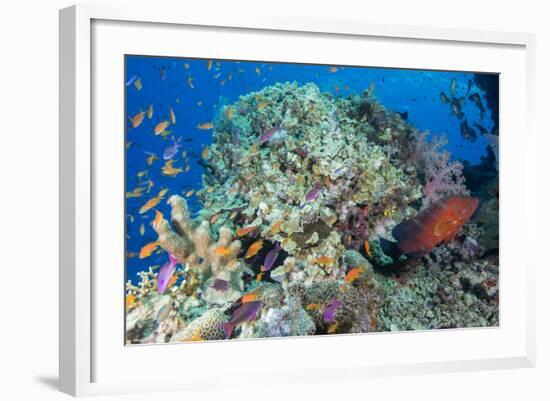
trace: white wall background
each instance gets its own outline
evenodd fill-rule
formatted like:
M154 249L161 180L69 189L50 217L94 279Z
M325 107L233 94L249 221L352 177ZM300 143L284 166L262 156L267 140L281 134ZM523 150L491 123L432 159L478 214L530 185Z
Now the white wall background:
M3 279L0 288L0 398L7 400L46 400L67 398L57 392L57 348L58 173L58 9L73 4L70 0L4 1L0 15L0 40L2 55L0 62L0 128L3 143L0 153L0 237L0 267ZM265 13L303 17L339 19L359 19L371 22L529 32L537 33L537 120L539 159L539 228L537 233L516 233L538 240L541 258L537 274L537 330L538 364L534 369L376 379L359 385L350 381L288 387L283 383L273 383L273 388L260 392L207 392L192 395L164 394L119 397L133 400L174 399L200 400L215 399L292 400L296 399L335 400L351 399L376 400L461 400L489 398L493 400L550 399L550 335L548 289L550 285L549 261L544 251L548 246L548 169L549 135L548 124L550 56L550 31L545 1L506 2L495 0L462 0L458 1L416 0L353 1L349 0L315 1L279 0L247 2L236 0L203 0L197 1L173 0L96 0L97 3L128 4L144 3L154 7L179 4L191 13L195 9L222 9L228 13L245 13L249 10L259 8Z

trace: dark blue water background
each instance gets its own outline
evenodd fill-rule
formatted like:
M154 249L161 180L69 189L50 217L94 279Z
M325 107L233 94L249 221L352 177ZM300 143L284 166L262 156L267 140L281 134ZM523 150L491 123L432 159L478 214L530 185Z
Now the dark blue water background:
M469 80L474 81L474 73L407 70L358 67L338 67L338 72L331 72L328 66L258 62L215 61L209 72L206 60L178 58L126 56L126 81L135 76L140 77L143 87L139 92L134 85L126 86L126 115L131 117L153 103L155 113L150 121L146 118L137 129L126 128L126 143L132 142L126 153L126 190L130 191L138 185L137 172L148 169L148 177L155 183L151 192L142 197L126 199L126 236L127 252L138 253L143 245L157 239L150 223L154 217L154 209L140 216L138 209L150 198L157 195L161 187L170 189L165 199L172 194L180 194L192 189L200 189L203 170L197 161L204 147L212 142L212 130L205 131L196 129L198 124L213 121L222 106L236 101L240 96L280 82L295 81L301 84L313 82L324 91L343 96L362 93L374 82L374 96L386 107L395 111L408 113L408 122L420 129L436 135L445 134L448 139L447 149L454 159L467 160L475 164L486 154L487 140L480 134L474 143L464 140L460 133L460 122L451 112L449 105L441 102L439 94L443 91L451 98L449 87L454 78L457 83L456 98L466 96ZM170 120L169 107L175 111L176 124L169 127L175 137L191 138L179 151L174 166L185 166L180 153L185 150L192 155L189 159L190 171L179 175L175 178L163 176L160 171L163 164L162 153L172 140L153 135L153 128L159 121ZM138 282L137 272L162 264L168 259L164 252L141 260L137 257L127 258L126 265L127 280ZM469 93L479 92L488 114L481 121L479 109L466 99L463 110L469 125L477 122L491 132L493 124L482 90L474 85ZM147 167L145 151L156 153L160 158L151 167ZM167 217L171 212L164 199L156 208ZM191 210L196 212L201 206L193 195L188 201ZM193 80L194 90L187 83L189 75ZM138 231L143 222L145 229L143 237ZM130 221L129 215L134 215L134 222ZM189 69L183 68L187 62Z

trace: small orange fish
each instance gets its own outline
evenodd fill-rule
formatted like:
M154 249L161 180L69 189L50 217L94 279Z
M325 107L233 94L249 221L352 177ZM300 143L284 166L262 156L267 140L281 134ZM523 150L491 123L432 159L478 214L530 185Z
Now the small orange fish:
M338 68L333 66L334 67L329 67L328 70L329 72L334 73L338 71Z
M331 181L329 176L325 176L325 184L326 188L330 188L331 184Z
M136 128L140 126L144 120L145 112L141 111L129 119L131 123L132 127L132 128Z
M143 196L145 189L145 187L137 187L131 191L127 192L126 193L126 198L134 198Z
M137 253L133 252L127 252L126 255L127 258L133 258L137 256Z
M214 215L210 218L210 222L211 224L215 224L219 218L220 216L220 214L216 214Z
M179 274L174 273L170 278L167 284L166 289L167 289L173 286L177 281L179 277Z
M241 300L242 304L252 302L258 300L258 296L257 293L253 293L255 292L251 293L244 294Z
M334 259L328 256L320 256L320 257L316 259L315 263L322 265L328 265L333 263L334 261Z
M371 81L371 83L369 87L369 93L368 91L369 96L372 96L374 92L374 81Z
M125 300L126 308L128 309L132 309L137 303L137 299L136 295L132 294L128 294L126 297L126 302Z
M306 306L306 310L310 311L313 310L319 310L323 308L323 306L319 304L315 303L311 303Z
M207 144L206 146L203 150L201 154L201 157L203 160L206 159L209 153L209 148Z
M158 160L158 158L155 153L151 153L147 158L146 161L148 166L151 166L154 162L154 161Z
M213 62L212 60L208 60L207 63L207 70L210 71L212 67Z
M200 130L209 130L213 128L213 123L211 122L204 122L206 123L202 123L196 126Z
M161 190L157 196L152 198L148 201L140 208L139 213L142 214L146 212L152 208L158 205L163 198L167 191L168 190Z
M146 110L146 114L149 120L150 119L153 117L153 105L151 104L150 103Z
M248 259L256 255L263 246L263 240L258 240L255 242L249 247L245 256L245 259Z
M168 127L169 123L169 122L165 120L160 122L154 127L154 133L155 135L159 135L163 133L166 129Z
M256 277L256 281L261 281L263 278L264 273L263 271L259 273Z
M364 248L366 252L369 257L372 257L372 252L370 248L370 245L368 240L365 240L364 243Z
M166 162L164 166L163 166L161 170L162 174L168 176L172 177L176 177L178 174L183 172L183 168L177 168L173 166L174 161L175 160L171 159L167 161Z
M186 192L185 195L187 197L191 197L194 193L196 191L192 190L190 190Z
M220 256L226 257L232 254L231 253L231 252L227 247L219 246L215 248L215 253Z
M176 124L176 117L174 112L172 108L170 106L169 111L171 124Z
M190 74L187 79L187 82L190 88L193 89L194 89L193 80L192 76Z
M355 280L363 273L365 269L362 267L358 267L350 270L345 276L344 280L349 283L353 282Z
M153 222L153 227L158 228L160 224L163 219L163 215L160 211L156 210L155 213L155 218Z
M158 241L154 241L149 243L142 247L139 254L139 258L142 259L151 256L151 255L157 248L159 244Z
M145 232L145 227L143 223L140 225L139 232L141 236L143 236Z
M141 78L137 78L134 82L134 84L135 88L139 91L141 90L143 86L141 80Z
M233 113L233 108L230 106L228 106L225 111L225 115L227 120L231 120Z
M280 232L281 228L282 225L284 221L282 219L277 221L271 226L271 234L274 235Z
M236 232L239 237L242 237L255 230L256 228L256 226L249 226L247 227L241 228L237 228Z

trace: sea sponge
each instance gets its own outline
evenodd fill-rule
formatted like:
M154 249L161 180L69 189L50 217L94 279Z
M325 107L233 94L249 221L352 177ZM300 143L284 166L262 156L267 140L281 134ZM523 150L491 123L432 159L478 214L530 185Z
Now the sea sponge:
M225 333L222 327L223 323L227 322L228 318L220 309L210 309L201 316L193 321L181 331L173 335L170 340L172 342L205 340L221 340L225 338Z

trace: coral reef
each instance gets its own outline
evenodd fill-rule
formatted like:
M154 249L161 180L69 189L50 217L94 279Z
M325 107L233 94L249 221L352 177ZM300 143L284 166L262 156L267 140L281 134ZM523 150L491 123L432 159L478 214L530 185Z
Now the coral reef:
M173 194L167 201L171 208L170 220L158 217L153 224L161 248L179 261L173 281L163 296L156 289L157 272L142 272L140 285L127 284L127 343L169 342L288 336L497 325L498 321L498 258L488 250L494 250L495 205L486 207L485 217L464 226L450 243L437 246L428 256L407 260L406 266L395 266L378 245L380 238L388 238L396 224L413 217L437 200L452 194L468 195L460 161L452 161L442 139L431 139L408 124L400 115L383 107L369 91L344 98L323 94L315 84L280 83L240 97L234 104L224 106L214 124L213 143L203 155L203 188L196 193L204 208L192 219L185 199ZM255 301L259 308L246 312L246 303ZM223 324L231 324L231 330L224 332Z

